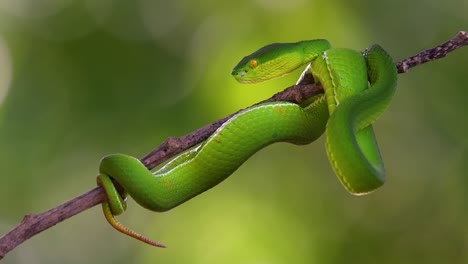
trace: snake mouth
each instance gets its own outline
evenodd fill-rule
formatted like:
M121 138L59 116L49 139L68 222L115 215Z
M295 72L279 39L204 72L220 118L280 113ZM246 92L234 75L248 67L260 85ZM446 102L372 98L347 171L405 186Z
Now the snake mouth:
M246 76L248 72L249 71L245 69L243 70L233 70L231 74L238 82L243 83L251 83L251 82L248 77L247 79Z

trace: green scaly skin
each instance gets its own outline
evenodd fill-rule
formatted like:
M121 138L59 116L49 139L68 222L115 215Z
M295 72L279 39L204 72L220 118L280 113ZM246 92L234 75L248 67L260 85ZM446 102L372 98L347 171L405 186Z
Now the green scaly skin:
M325 104L318 100L304 108L293 103L279 102L264 104L242 112L233 117L225 123L205 142L193 150L177 157L153 174L136 158L121 154L115 154L103 158L100 167L101 176L108 175L117 181L132 197L137 203L150 210L161 212L169 210L216 185L228 177L244 162L256 152L266 146L275 142L288 142L300 145L310 143L316 139L323 133L328 114ZM111 212L123 212L120 207L114 208L111 202Z
M118 230L154 246L162 246L120 225L113 217L125 211L125 197L127 193L145 208L160 212L169 210L222 182L257 151L275 142L288 142L299 145L311 143L325 131L327 153L333 169L347 190L354 194L368 193L382 185L384 181L383 164L371 125L384 110L390 101L395 90L396 82L396 71L391 58L380 46L373 45L363 54L347 49L332 49L326 40L321 39L290 43L277 43L266 46L242 59L231 73L240 83L253 83L280 77L306 64L311 63L310 71L316 81L321 83L326 93L310 98L300 105L284 102L278 102L262 104L241 112L230 119L217 130L209 139L196 148L181 154L153 174L137 159L123 154L115 154L103 158L100 167L100 174L96 181L105 189L109 201L102 204L106 219ZM123 187L124 193L120 195L115 186Z

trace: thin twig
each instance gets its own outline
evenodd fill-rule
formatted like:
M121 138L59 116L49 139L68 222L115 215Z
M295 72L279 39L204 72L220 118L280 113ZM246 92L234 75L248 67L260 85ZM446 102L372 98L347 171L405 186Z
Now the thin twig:
M103 191L99 186L69 201L43 213L26 215L18 225L0 238L0 260L9 252L23 242L35 235L74 215L79 213L101 203L107 199ZM184 136L176 138L174 137L169 138L150 153L140 160L150 169L183 151L188 149L204 141L223 123L241 110L222 119L216 121ZM437 59L443 58L449 53L468 44L468 32L460 31L454 38L442 44L430 49L423 51L416 55L398 62L396 66L399 73L405 73L411 68L428 62ZM314 84L309 75L301 84L292 86L266 100L256 104L275 101L286 101L295 103L299 103L312 96L323 92L322 87L318 84Z
M418 65L422 64L438 59L445 57L449 53L468 44L468 33L465 31L460 31L456 36L448 41L433 48L425 50L421 52L416 55L401 61L396 64L397 69L399 73L406 73L409 69Z

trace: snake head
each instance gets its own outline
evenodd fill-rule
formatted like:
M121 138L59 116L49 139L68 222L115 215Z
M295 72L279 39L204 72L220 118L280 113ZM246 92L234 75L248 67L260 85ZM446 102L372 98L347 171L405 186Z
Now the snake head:
M241 83L256 83L275 78L280 77L288 73L302 65L302 58L299 56L295 56L295 53L285 53L284 50L293 45L292 43L274 43L264 47L245 57L235 66L231 73L235 79Z
M243 58L234 68L231 73L235 79L241 83L256 83L276 78L281 77L291 72L299 67L308 63L330 47L328 41L324 40L309 40L292 43L275 43L267 45L263 47L251 54Z
M232 73L231 73L236 80L242 83L251 83L256 81L254 79L252 82L252 78L248 77L253 75L251 74L258 65L258 60L254 58L245 57L239 63L232 71Z

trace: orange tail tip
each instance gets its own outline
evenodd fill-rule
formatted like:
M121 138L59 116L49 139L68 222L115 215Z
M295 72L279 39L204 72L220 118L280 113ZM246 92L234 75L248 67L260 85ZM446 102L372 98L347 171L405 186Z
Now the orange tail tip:
M161 248L166 248L166 246L160 243L154 241L124 226L119 222L116 219L113 214L112 214L110 209L108 203L103 203L102 206L104 214L106 219L112 227L113 227L118 231L124 234L150 245Z

